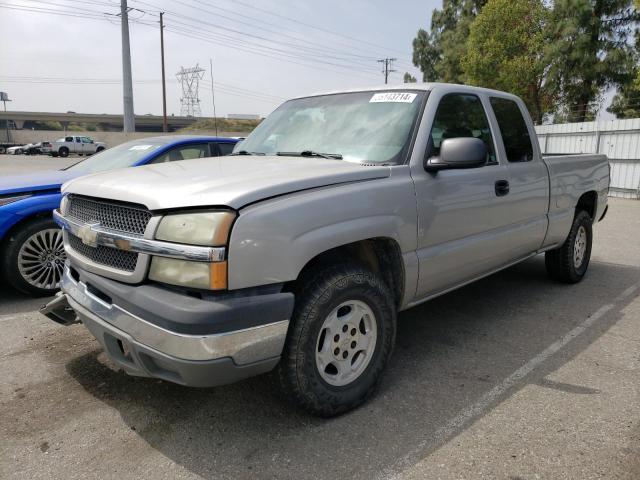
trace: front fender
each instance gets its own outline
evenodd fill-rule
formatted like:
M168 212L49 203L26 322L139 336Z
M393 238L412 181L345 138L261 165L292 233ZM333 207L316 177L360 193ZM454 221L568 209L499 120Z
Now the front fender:
M228 258L229 289L236 289L295 280L305 265L317 255L339 246L375 237L386 237L396 240L403 253L415 251L417 238L416 207L412 181L405 167L395 167L390 177L321 188L299 192L258 203L241 210L231 234Z
M8 204L0 208L0 238L4 237L9 230L22 221L35 215L44 214L49 214L60 205L61 193L50 193L42 195L34 195L25 199Z

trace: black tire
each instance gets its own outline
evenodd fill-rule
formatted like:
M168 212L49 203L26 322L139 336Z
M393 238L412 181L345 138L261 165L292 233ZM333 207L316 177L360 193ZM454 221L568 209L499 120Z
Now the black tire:
M396 310L390 290L383 280L364 267L351 264L341 264L311 271L300 280L302 287L296 294L296 302L282 357L277 369L277 374L283 391L291 401L316 416L329 417L341 414L355 408L364 402L372 395L392 352L396 334ZM316 352L325 320L339 305L352 300L365 303L375 315L376 333L375 347L364 370L348 384L341 386L332 385L323 379L316 363ZM352 365L358 353L353 355Z
M50 155L55 158L58 157L58 153L56 152L51 152Z
M0 266L5 275L6 282L16 289L24 293L36 296L51 296L58 290L57 286L53 288L41 288L29 282L20 271L19 264L19 260L20 250L25 242L35 234L44 230L53 229L59 230L59 226L50 218L43 217L36 218L21 225L9 235L2 246L2 255L0 261ZM64 261L64 253L62 250L62 264ZM61 271L61 263L58 271Z
M20 155L24 152L23 151L22 149L18 149L15 151L15 155Z
M583 210L576 212L571 229L567 238L562 246L556 249L545 252L545 265L548 273L551 278L557 281L571 284L580 282L586 273L589 264L592 246L592 218L586 211ZM578 247L576 240L582 228L586 236L584 243L584 252L580 261L577 265L575 255Z
M58 152L59 156L65 158L69 156L69 149L66 147L61 147Z
M5 154L6 152L6 148L4 147L0 147L0 154Z
M99 147L96 149L96 153L103 151L105 148L103 147Z

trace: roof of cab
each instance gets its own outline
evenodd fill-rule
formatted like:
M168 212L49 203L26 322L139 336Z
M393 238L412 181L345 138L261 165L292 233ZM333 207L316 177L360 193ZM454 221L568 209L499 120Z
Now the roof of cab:
M163 136L163 135L151 137L145 137L133 140L131 141L138 141L142 142L147 141L155 141L169 143L181 141L192 140L218 141L223 142L236 142L239 140L237 138L227 137L221 137L205 135L191 135L182 134L178 135L169 135Z
M357 88L319 92L292 98L296 99L344 93L389 91L402 91L413 90L430 91L436 88L451 89L473 92L482 92L494 95L507 96L517 98L517 97L506 92L502 91L467 85L448 83L428 82L430 83L404 83L392 85L387 84L375 86L369 86Z

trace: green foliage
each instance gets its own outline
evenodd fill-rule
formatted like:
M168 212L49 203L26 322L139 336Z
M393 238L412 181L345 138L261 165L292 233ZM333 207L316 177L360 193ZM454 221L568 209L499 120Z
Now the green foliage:
M463 81L463 73L461 65L461 59L465 52L465 46L470 27L475 17L484 5L487 0L443 0L443 6L441 10L435 9L432 14L430 33L420 28L413 42L413 63L423 72L423 81L440 81L458 83Z
M551 96L544 84L545 62L543 53L545 41L544 37L547 16L547 12L541 0L489 0L472 24L461 61L466 83L510 92L523 98L535 122L540 123L544 113L551 105Z
M618 93L613 97L611 104L607 109L607 111L613 114L618 118L640 118L640 77L636 77L634 82L619 89Z
M559 108L567 117L568 121L584 122L597 108L597 101L603 90L616 86L621 89L633 81L634 67L636 61L634 49L631 43L639 17L630 0L556 0L551 8L547 46L545 53L549 68L547 78L550 85L559 95L560 101Z
M241 120L221 118L217 118L217 125L218 133L228 132L235 133L250 133L262 120ZM206 119L201 119L186 127L180 130L180 132L193 132L198 131L215 132L215 123L213 118L208 118Z
M416 78L409 73L407 72L406 71L403 78L405 84L406 83L416 83Z
M430 31L420 29L413 41L413 62L422 72L424 81L464 82L513 92L525 100L534 118L539 122L545 114L555 115L554 120L583 121L594 117L606 89L617 88L618 94L609 110L620 116L634 115L640 91L639 54L634 44L639 45L640 0L473 0L443 0L441 9L433 11Z
M60 131L64 130L60 122L56 121L44 121L42 122L37 122L38 126L36 129L41 130L46 130Z

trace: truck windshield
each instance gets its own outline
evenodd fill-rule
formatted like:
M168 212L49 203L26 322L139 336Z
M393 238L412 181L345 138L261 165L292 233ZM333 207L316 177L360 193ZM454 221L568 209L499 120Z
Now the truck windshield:
M405 91L370 91L319 96L287 101L271 114L243 141L236 145L234 152L274 155L279 152L296 153L312 152L329 153L336 159L341 156L345 161L382 164L404 164L412 134L422 104L427 92Z
M133 166L144 157L167 144L167 140L157 139L151 140L137 140L125 143L98 153L85 160L68 167L67 170L80 174L89 174L109 170Z

